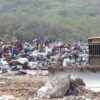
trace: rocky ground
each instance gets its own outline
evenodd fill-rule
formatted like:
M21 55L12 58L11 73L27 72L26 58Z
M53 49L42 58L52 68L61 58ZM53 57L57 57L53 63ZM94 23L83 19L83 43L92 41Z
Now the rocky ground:
M30 96L31 95L35 92L42 86L44 85L44 84L48 79L48 77L46 76L0 76L0 95L13 95L18 98L20 99L18 100L28 100L28 96L29 98Z
M4 76L0 75L0 95L12 95L16 97L16 98L20 98L17 100L36 100L34 99L29 98L35 95L32 94L35 94L38 89L46 83L47 80L48 82L48 76L38 76L40 75L36 76L27 75L23 76L13 76L11 75L7 76L9 75ZM84 88L81 88L83 92L80 94L86 94L89 98L89 94L92 99L82 99L82 97L78 97L79 98L77 99L77 97L70 96L67 97L67 96L61 99L53 99L52 100L96 100L100 100L100 93L95 93L91 91L83 89ZM52 99L49 99L48 99L43 98L43 99L40 100L51 100Z

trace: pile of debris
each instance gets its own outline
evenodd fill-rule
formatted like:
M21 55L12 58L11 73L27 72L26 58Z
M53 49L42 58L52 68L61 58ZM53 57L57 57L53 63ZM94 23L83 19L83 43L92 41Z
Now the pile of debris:
M31 74L36 75L38 72L38 74L42 74L43 71L43 74L48 74L47 68L49 67L47 65L49 64L46 65L45 63L47 62L41 62L43 61L40 62L36 61L35 63L34 61L32 62L33 61L29 62L27 58L18 58L20 59L10 60L12 61L7 61L4 59L0 59L0 73L3 74L7 73L8 74L14 74L18 75L27 74Z
M64 76L62 76L58 78L57 77L52 79L46 83L46 85L40 88L34 96L34 99L31 100L43 100L43 98L46 100L50 99L54 100L53 99L55 100L55 98L58 100L59 97L59 100L98 100L96 99L95 98L96 94L95 93L91 91L86 89L85 87L85 83L83 82L84 81L78 78L74 80L70 78L72 77L66 76L68 77Z

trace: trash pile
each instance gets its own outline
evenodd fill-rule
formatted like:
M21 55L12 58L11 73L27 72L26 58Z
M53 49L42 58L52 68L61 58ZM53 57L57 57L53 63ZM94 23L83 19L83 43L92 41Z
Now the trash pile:
M30 42L24 42L24 43L19 41L9 42L10 43L5 43L2 41L0 41L0 69L1 69L0 73L11 73L15 71L16 71L17 74L26 74L26 71L24 70L47 70L49 65L50 66L53 63L57 64L61 66L67 67L68 66L75 66L84 65L88 64L88 45L87 43L83 43L81 40L77 42L72 45L70 44L66 44L62 42L58 41L51 41L47 38L46 38L40 42L38 39L36 39L29 43Z
M99 100L94 98L96 98L96 94L95 93L91 91L86 89L85 86L85 84L82 79L76 78L78 79L73 80L71 77L67 76L62 76L58 78L58 77L52 79L47 82L46 85L41 87L34 96L35 97L31 97L33 98L29 100L50 100L48 99L54 100L52 99L57 100L55 99L60 100Z

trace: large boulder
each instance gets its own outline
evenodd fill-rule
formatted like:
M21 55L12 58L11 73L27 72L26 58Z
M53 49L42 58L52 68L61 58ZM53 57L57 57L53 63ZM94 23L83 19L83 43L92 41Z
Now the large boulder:
M78 96L79 92L80 94L80 89L77 87L81 86L85 86L85 84L82 79L78 78L77 78L74 80L70 78L70 88L67 93L68 97L69 95Z
M70 80L65 76L61 76L61 77L53 79L51 82L53 88L50 92L49 94L50 98L61 98L65 96L70 87Z
M49 98L49 92L53 89L50 81L49 81L44 85L46 86L42 86L37 92L37 96L40 98L44 98L45 96L45 98Z
M38 95L37 96L41 98L43 98L47 96L48 91L48 87L44 86L42 87L38 90Z

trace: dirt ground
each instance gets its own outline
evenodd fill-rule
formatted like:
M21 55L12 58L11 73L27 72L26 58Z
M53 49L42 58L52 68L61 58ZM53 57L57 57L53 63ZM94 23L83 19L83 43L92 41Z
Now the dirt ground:
M0 79L0 95L13 95L18 98L20 99L18 100L28 100L28 97L37 90L43 85L44 85L47 80L48 80L48 76L27 76L29 75L23 76L2 76L1 74Z
M35 93L36 93L37 90L46 83L47 80L48 82L48 76L41 76L37 75L39 76L29 75L19 76L9 75L3 76L5 75L0 75L0 96L5 95L12 95L18 98L18 100L29 100L29 97L33 95ZM96 98L92 100L100 100L100 92L98 93L92 93L91 90L89 94L92 95L93 98ZM55 100L62 100L60 99L52 99ZM82 91L87 93L87 91L83 91L85 90ZM44 99L42 100L46 100L48 99ZM51 100L50 98L49 100Z

